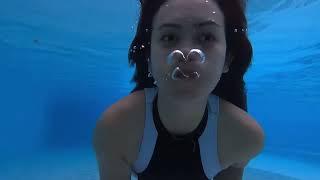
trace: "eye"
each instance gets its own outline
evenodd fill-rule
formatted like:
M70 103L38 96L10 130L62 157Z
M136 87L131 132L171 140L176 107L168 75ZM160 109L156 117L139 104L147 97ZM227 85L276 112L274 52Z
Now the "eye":
M170 42L170 40L176 40L175 35L173 34L166 34L168 35L164 35L161 37L161 41Z
M209 33L203 33L201 36L200 40L203 41L209 41L207 42L214 41L215 40L215 36L213 34Z

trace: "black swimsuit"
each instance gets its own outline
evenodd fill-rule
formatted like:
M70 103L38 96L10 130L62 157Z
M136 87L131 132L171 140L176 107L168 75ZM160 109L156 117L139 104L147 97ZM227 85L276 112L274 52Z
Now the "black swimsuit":
M143 173L138 174L138 180L208 180L203 170L200 157L198 139L204 130L207 122L208 112L208 108L206 105L206 109L202 119L197 128L193 131L185 135L174 135L169 133L164 126L160 120L158 111L157 106L157 94L155 100L153 104L153 109L154 121L156 128L158 132L158 136L155 148L154 153L148 166Z
M217 125L219 110L219 97L214 95L210 95L201 121L198 125L192 132L182 135L175 135L169 132L164 126L160 119L157 104L157 89L149 88L145 88L146 100L146 116L143 137L140 146L138 157L132 167L132 172L137 176L138 180L206 180L211 179L222 170L218 155L217 141L218 137L217 132Z

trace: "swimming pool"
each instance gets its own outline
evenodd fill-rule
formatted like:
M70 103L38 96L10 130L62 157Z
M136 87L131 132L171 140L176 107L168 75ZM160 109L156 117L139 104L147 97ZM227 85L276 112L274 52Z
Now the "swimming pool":
M35 1L22 2L15 0L6 0L0 7L0 83L0 118L2 125L0 129L0 179L12 180L63 179L98 179L98 171L93 151L90 149L92 130L98 117L105 108L120 98L128 94L133 87L129 82L134 70L128 67L127 54L129 45L135 32L137 16L137 4L135 0L128 0L116 2L102 1L74 0L66 1ZM253 63L245 77L248 91L248 111L259 121L266 133L266 143L264 152L251 161L245 171L245 180L283 180L296 179L315 180L320 179L320 124L317 120L320 100L320 35L320 25L317 21L320 17L320 0L270 0L266 2L251 0L248 7L249 37L253 44L254 54ZM121 9L111 7L121 6Z
M10 158L6 161L0 164L1 169L0 174L0 179L17 180L26 180L24 179L40 180L44 179L51 180L98 180L98 168L92 149L78 149L63 149L52 152L42 152L31 154L27 157L19 157ZM298 180L302 179L315 180L319 178L319 164L315 163L311 163L294 157L286 157L282 155L270 153L263 153L249 163L244 173L244 180ZM137 180L133 174L131 180Z

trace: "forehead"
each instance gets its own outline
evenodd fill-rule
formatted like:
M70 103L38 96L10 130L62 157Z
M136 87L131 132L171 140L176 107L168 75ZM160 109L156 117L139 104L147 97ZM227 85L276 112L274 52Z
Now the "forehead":
M153 25L155 27L157 27L164 23L171 23L188 24L192 24L198 22L202 22L208 20L214 20L218 24L222 26L224 25L224 18L223 14L215 0L169 0L162 5L154 18Z

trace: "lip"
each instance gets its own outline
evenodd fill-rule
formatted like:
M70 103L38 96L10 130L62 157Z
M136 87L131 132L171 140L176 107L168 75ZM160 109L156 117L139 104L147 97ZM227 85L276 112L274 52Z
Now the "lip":
M186 66L179 66L180 70L184 72L182 73L189 74L190 74L194 72L199 72L200 68L199 67L194 65L192 66L193 65L190 65Z
M184 81L190 81L195 79L195 77L191 77L187 78L180 74L175 76L177 77L176 78L181 80Z

